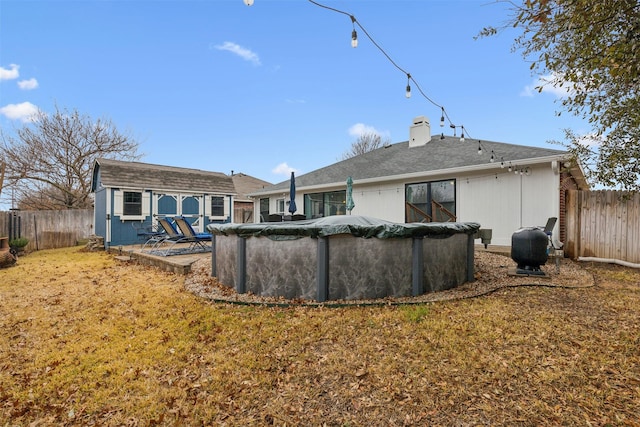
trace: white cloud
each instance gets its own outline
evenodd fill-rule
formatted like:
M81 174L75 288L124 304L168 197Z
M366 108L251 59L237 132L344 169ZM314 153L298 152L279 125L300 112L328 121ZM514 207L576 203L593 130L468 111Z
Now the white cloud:
M37 88L38 86L38 81L34 78L30 78L32 79L18 81L18 84L19 88L23 90L32 90Z
M348 131L349 135L353 136L354 137L358 137L363 134L366 133L377 133L375 129L375 128L366 125L362 123L357 123L349 128Z
M539 87L542 88L541 92L551 94L559 98L562 98L572 94L574 91L573 84L566 82L560 76L552 73L544 76L540 76L531 84L526 86L520 94L522 96L532 97L539 92Z
M390 132L382 132L371 126L366 125L362 123L357 123L352 126L348 129L348 133L353 137L357 138L364 134L373 134L377 135L381 137L388 137Z
M291 167L285 162L283 162L276 166L272 171L273 174L279 175L290 176L291 172L294 172L296 175L300 172L296 169Z
M220 45L215 45L214 48L218 50L228 51L257 66L262 64L258 55L250 50L243 47L237 44L232 42L227 41Z
M0 80L9 80L18 78L19 74L19 66L16 64L10 64L8 69L3 67L0 67Z
M39 111L37 107L29 102L25 102L18 104L9 104L3 107L0 107L0 114L3 115L12 120L20 120L23 122L29 122L34 120Z

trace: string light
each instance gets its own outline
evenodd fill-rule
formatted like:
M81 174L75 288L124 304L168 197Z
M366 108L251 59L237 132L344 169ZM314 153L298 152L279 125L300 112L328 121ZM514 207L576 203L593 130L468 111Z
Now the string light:
M348 16L350 18L353 28L351 36L351 46L355 49L358 45L358 35L355 27L357 25L360 29L379 51L388 59L390 63L407 76L407 84L405 94L406 98L411 98L411 81L417 90L428 102L441 109L440 127L444 127L445 119L449 122L450 126L453 130L453 136L456 137L456 128L461 127L461 133L460 142L465 142L465 130L464 126L458 126L454 125L444 107L437 103L424 93L417 81L409 73L399 66L371 36L367 31L355 17L347 12L324 5L314 0L306 0L319 7ZM479 140L478 154L482 156L483 150L481 140ZM490 162L494 163L496 158L494 150L491 150L491 155ZM243 0L247 6L252 6L255 0ZM504 168L504 160L501 156L501 168ZM512 169L511 162L509 162L509 172ZM467 129L467 137L472 138L468 131ZM443 132L440 139L445 139Z
M509 172L513 171L512 170L512 166L511 162L509 162L508 171Z
M351 45L353 48L357 48L358 44L357 33L355 27L356 18L352 15L350 15L350 18L352 22L353 27L352 34Z
M410 83L411 75L409 74L407 74L407 79L406 94L406 98L410 98L411 96L411 90Z

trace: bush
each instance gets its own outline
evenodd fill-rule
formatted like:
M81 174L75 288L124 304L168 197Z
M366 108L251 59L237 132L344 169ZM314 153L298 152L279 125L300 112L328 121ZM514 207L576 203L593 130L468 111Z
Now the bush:
M16 238L18 239L14 239L9 242L9 246L13 248L24 248L29 242L30 241L26 238Z

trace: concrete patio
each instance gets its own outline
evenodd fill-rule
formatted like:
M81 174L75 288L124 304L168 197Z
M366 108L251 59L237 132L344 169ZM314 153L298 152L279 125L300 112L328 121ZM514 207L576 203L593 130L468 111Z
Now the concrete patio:
M115 255L115 258L123 262L135 262L144 265L148 265L156 267L162 270L184 275L190 273L192 264L201 259L211 259L211 252L189 253L165 256L149 253L148 249L143 250L139 244L126 246L110 247L108 252ZM175 249L187 248L189 244L176 244Z

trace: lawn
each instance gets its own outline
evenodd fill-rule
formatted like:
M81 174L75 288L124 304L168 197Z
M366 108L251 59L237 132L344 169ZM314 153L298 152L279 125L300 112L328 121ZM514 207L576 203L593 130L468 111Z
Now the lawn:
M596 287L577 289L538 287L506 288L478 298L414 305L329 308L315 307L271 307L210 303L184 290L184 277L142 266L121 263L105 252L83 252L78 247L36 252L20 258L16 266L0 270L0 426L47 425L226 425L349 426L434 425L600 425L640 426L640 271L618 266L587 264L583 267L595 276Z

